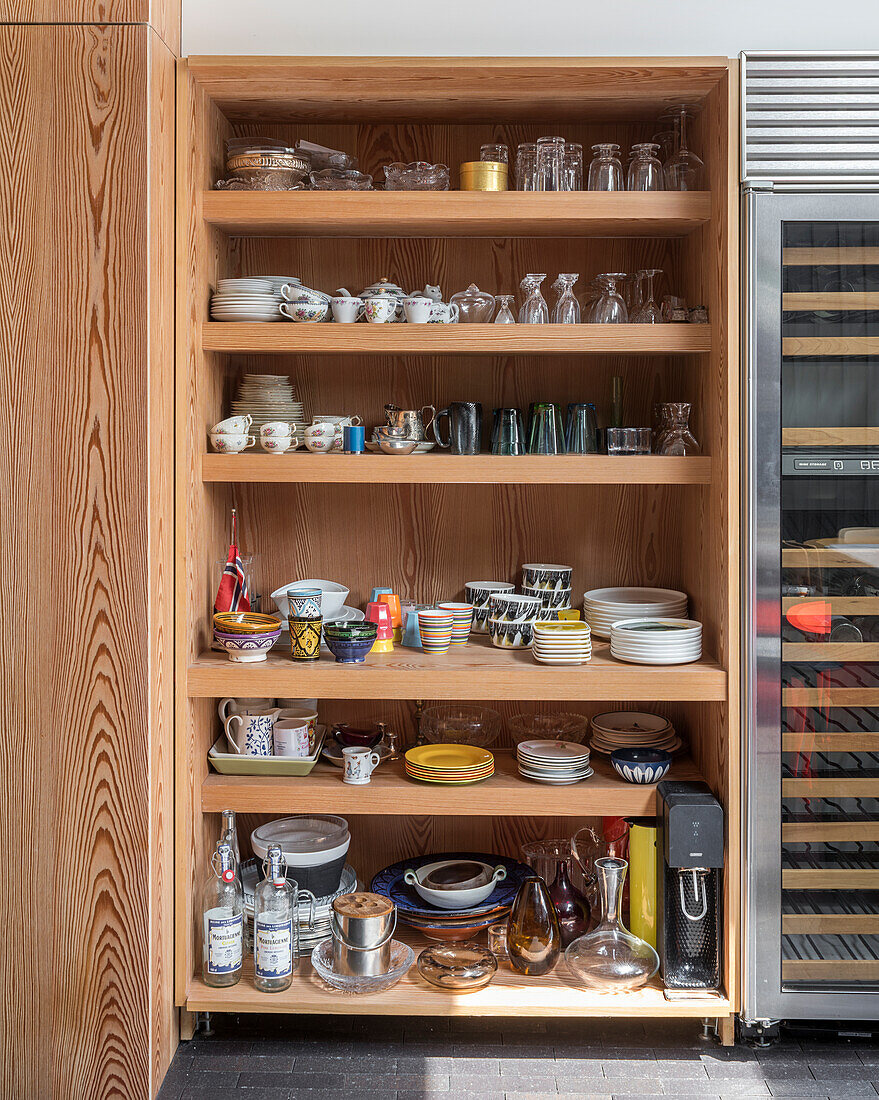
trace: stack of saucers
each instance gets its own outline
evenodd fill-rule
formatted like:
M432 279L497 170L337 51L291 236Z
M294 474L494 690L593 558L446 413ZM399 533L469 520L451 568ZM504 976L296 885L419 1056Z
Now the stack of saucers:
M631 618L614 623L611 629L611 654L618 659L633 663L656 665L682 664L700 660L702 645L702 624L697 621L680 618Z
M243 378L236 397L231 406L233 415L250 415L252 419L251 433L258 437L262 425L271 421L282 421L293 425L295 435L302 440L307 424L305 420L303 404L298 399L289 377L263 374L246 374Z
M556 785L570 785L581 781L594 774L590 764L590 750L582 745L570 742L551 740L533 740L520 743L517 747L517 759L519 772L527 778L540 782Z
M581 664L590 660L592 655L590 626L586 623L575 621L538 621L534 623L532 655L538 663L557 665L568 665Z
M218 280L217 289L211 300L211 319L215 321L248 322L262 322L279 321L283 319L279 309L280 302L284 300L271 278L239 278Z
M662 618L683 617L687 616L687 594L680 591L638 587L621 587L594 590L584 593L584 618L589 624L594 634L604 638L610 638L612 624L623 619L640 618Z
M617 749L640 748L650 748L675 753L683 747L683 743L669 720L662 716L647 712L608 712L594 716L591 720L590 748L595 752L607 756Z

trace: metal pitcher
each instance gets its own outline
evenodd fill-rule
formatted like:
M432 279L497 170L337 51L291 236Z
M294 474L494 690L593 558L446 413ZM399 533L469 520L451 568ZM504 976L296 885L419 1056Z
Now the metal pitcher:
M424 441L426 431L434 420L436 411L433 405L426 405L420 410L404 410L393 404L386 404L384 408L388 425L395 428L403 428L405 432L405 438L420 442ZM425 423L424 414L429 414Z

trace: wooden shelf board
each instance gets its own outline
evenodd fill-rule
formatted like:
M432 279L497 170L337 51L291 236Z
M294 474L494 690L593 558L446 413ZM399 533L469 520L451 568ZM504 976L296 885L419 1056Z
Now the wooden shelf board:
M368 453L362 455L320 454L300 451L284 455L246 453L234 455L207 453L202 456L202 480L206 482L422 484L552 485L593 484L709 484L711 477L711 459L707 457L675 457L655 455L614 457L605 455L573 456L460 456L435 451L422 455L396 456Z
M199 974L190 980L185 1007L190 1011L310 1013L379 1016L409 1015L449 1017L453 1016L602 1017L697 1017L730 1015L732 1008L729 999L721 994L668 1002L658 978L634 993L612 995L593 993L576 986L562 958L552 972L539 978L521 976L502 961L491 984L479 991L459 995L436 989L421 978L414 963L408 974L389 990L377 994L350 996L329 989L314 972L308 958L303 959L288 991L266 995L254 989L252 959L246 959L243 978L233 987L218 989L205 985ZM395 937L409 943L417 954L432 943L408 928L399 928Z
M328 192L314 191L253 193L207 191L202 196L202 214L208 223L234 236L406 237L594 237L598 236L671 237L688 234L708 222L711 211L710 192L572 192L568 193L451 191L445 192Z
M873 732L862 731L802 732L783 731L782 736L782 747L784 751L836 751L875 750L879 749L879 731Z
M868 265L879 265L879 247L865 246L829 246L825 247L789 247L782 250L782 266L851 265L855 266Z
M848 446L879 446L879 428L870 426L862 427L825 427L803 428L786 428L782 430L782 445L786 447L809 447L814 448Z
M855 775L850 778L798 778L782 779L782 797L813 798L874 798L879 797L879 778L861 777Z
M879 821L857 821L808 822L791 822L782 824L782 840L789 842L863 842L879 840Z
M830 661L834 662L859 661L879 661L879 643L783 643L782 648L782 660L787 662L806 661Z
M879 915L859 914L783 914L782 919L782 932L788 934L865 934L874 935L879 934Z
M205 322L202 327L202 349L217 352L247 352L267 354L400 354L417 355L458 354L504 356L546 354L626 354L639 355L700 354L711 350L711 326L694 324L558 325L514 325L474 324L435 325L395 324L302 324L283 322Z
M207 813L230 808L242 813L327 813L451 816L541 816L547 812L547 797L551 794L553 816L649 816L655 813L655 787L627 783L615 773L608 760L595 753L592 762L595 774L579 785L552 787L519 776L514 754L503 751L495 754L495 775L473 786L447 787L419 782L406 776L401 761L384 764L373 773L370 784L360 787L343 784L340 769L328 763L319 763L309 776L300 778L230 776L210 773L202 785L201 809ZM693 780L701 778L691 759L684 757L675 759L669 774L672 779Z
M782 307L784 311L850 311L879 310L879 292L854 291L852 292L818 292L784 293L782 297Z
M782 889L787 890L811 890L815 889L840 890L871 890L879 888L879 869L817 868L806 869L782 869Z
M817 687L784 687L782 691L782 706L799 708L810 707L848 707L875 706L879 705L879 688Z
M782 550L782 567L787 568L828 569L833 568L851 568L856 569L879 568L879 543L865 552L862 546L847 554L841 547L825 548L791 548Z
M685 665L653 666L623 663L610 656L608 643L594 639L592 660L583 666L561 667L537 664L528 650L506 650L494 647L487 638L476 635L462 652L434 655L398 646L393 653L369 656L363 665L340 664L325 652L317 662L294 663L288 653L275 649L264 662L245 664L231 663L223 652L205 651L188 669L187 690L190 697L258 696L376 699L477 699L661 701L688 700L724 701L727 696L727 673L710 657Z
M879 597L861 596L851 596L820 595L804 597L782 597L782 610L787 612L800 606L809 607L819 604L826 604L829 614L832 608L832 614L845 615L851 614L862 616L879 615Z
M783 979L804 981L815 980L832 982L847 981L858 981L863 982L879 980L879 961L862 959L841 959L830 958L817 960L782 960L781 971Z
M782 338L782 354L784 358L823 357L867 357L879 355L879 336L847 336L807 337L797 336Z

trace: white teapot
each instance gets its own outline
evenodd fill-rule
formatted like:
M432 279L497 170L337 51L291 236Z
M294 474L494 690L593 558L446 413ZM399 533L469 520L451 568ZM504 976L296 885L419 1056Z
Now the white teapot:
M382 278L359 292L357 296L365 301L377 297L389 298L395 301L395 314L390 318L390 322L401 322L405 319L403 301L407 296L401 287L391 282L386 278ZM349 291L344 288L336 290L336 296L343 296L352 297Z

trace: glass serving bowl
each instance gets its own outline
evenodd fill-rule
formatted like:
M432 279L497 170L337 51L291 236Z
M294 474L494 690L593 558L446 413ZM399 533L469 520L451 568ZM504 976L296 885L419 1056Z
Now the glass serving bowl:
M415 957L414 951L406 944L396 940L391 940L390 967L386 974L369 976L341 974L334 971L333 962L333 937L322 941L314 947L311 956L311 962L315 971L323 981L338 991L349 994L367 994L381 992L391 988L404 977L411 967Z
M420 734L431 744L453 743L485 748L496 742L501 730L501 717L499 713L488 708L455 704L445 704L425 708L421 715Z
M460 993L474 991L485 987L490 983L499 968L493 952L473 941L458 943L439 943L426 948L417 958L417 968L422 977L431 985Z
M309 176L310 183L313 189L322 190L373 190L373 176L353 169L345 169L327 168L317 171L312 171Z
M516 745L529 740L555 740L572 742L579 744L584 741L588 727L588 719L580 714L567 712L544 714L514 714L508 720L508 726L512 739Z
M385 190L431 190L444 191L449 189L449 170L447 165L416 161L409 163L397 162L384 166Z

